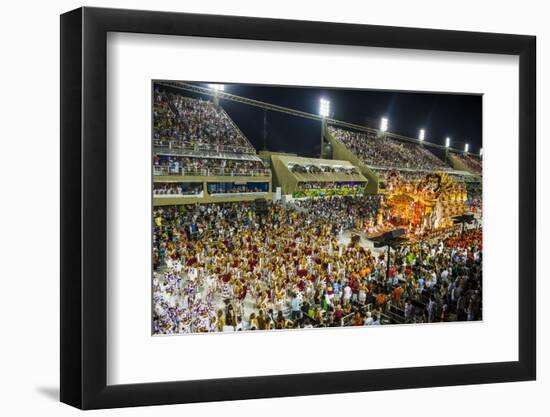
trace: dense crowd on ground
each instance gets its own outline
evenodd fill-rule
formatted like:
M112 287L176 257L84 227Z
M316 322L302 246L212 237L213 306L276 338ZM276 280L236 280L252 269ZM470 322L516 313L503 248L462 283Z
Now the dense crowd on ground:
M365 247L354 237L347 244L343 238L345 231L356 231L360 221L374 221L379 197L337 197L325 200L319 199L302 201L294 205L268 204L266 211L256 211L254 203L228 203L158 207L154 208L154 258L153 301L155 334L161 334L373 325L391 323L432 322L462 320L480 320L482 315L481 270L481 229L468 230L463 237L453 229L445 236L402 247L392 253L389 271L384 253L378 254Z
M316 198L310 198L294 201L294 205L300 209L308 211L308 215L333 224L336 230L341 233L345 230L364 230L364 224L368 222L375 222L381 207L383 196L379 194L374 195L354 196L339 196Z
M383 137L378 137L374 134L370 134L351 131L333 127L329 127L329 131L335 139L342 143L364 163L370 166L383 167L402 168L431 171L434 170L447 170L450 168L446 164L435 155L424 147L417 144L409 143Z
M261 160L254 160L236 159L193 157L155 155L153 162L154 171L155 175L199 175L203 176L214 175L234 176L239 175L251 176L256 175L270 175L270 171L265 166Z
M476 213L480 213L482 209L482 185L481 181L469 181L465 183L467 191L467 205L470 211Z
M482 163L481 158L468 154L453 153L452 155L456 158L463 164L471 171L475 173L482 174Z
M177 146L192 149L201 149L223 151L232 151L240 154L244 149L255 150L221 107L210 101L186 97L167 91L156 89L154 90L153 113L153 140L158 143L170 142Z

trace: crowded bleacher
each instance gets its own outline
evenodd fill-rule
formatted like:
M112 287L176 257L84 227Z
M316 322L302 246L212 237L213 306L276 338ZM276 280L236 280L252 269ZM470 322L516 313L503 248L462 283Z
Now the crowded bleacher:
M452 156L457 159L468 168L471 172L479 174L483 173L482 172L482 162L481 158L474 156L470 154L460 153L453 153Z
M188 175L211 176L247 176L270 175L270 171L265 166L263 162L258 158L250 160L240 159L213 158L160 155L155 155L153 163L154 170L154 174L159 176L164 175L176 175L183 176Z
M291 163L288 167L291 172L295 173L310 174L339 173L349 175L356 175L360 174L356 167L350 166L342 166L320 165L304 165L296 163Z
M220 105L208 100L191 98L157 86L154 90L153 141L153 157L152 161L154 178L153 193L157 204L171 204L174 200L162 197L184 197L193 196L197 199L182 199L182 203L213 200L223 201L224 197L234 199L236 195L251 198L255 195L269 192L271 171L257 155L255 149ZM258 182L255 178L263 180Z
M356 132L330 126L329 129L330 134L338 141L342 143L364 163L369 166L377 167L396 168L401 168L430 171L433 170L449 170L450 168L441 160L426 148L414 143L401 142L393 139L382 137L378 137L374 134Z
M203 190L203 183L176 182L167 182L163 183L155 182L153 185L153 195L158 197L159 196L180 196L195 195L200 194Z
M364 188L364 183L344 182L330 182L312 181L307 182L298 182L297 187L296 186L297 191L311 190L332 189L340 189L347 188L359 190Z
M255 153L254 149L250 143L240 131L221 107L208 100L194 99L155 88L154 98L153 117L154 122L153 129L153 142L155 146L173 149L184 149L240 153Z

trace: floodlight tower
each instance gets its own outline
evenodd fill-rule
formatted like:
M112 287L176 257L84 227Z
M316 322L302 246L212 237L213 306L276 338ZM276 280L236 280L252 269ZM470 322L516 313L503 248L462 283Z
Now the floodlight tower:
M384 117L381 118L380 129L380 136L384 136L388 129L388 118Z
M222 84L209 84L209 88L213 90L214 90L215 93L213 98L215 106L219 105L219 93L224 91L224 85Z
M422 142L424 141L425 137L425 129L420 129L419 134L419 141Z
M448 154L450 146L451 141L450 137L446 137L445 144L445 162L448 163Z
M330 101L324 98L320 99L319 113L322 118L321 125L321 141L320 158L324 158L324 150L325 148L324 139L326 132L326 118L329 117L330 111Z
M483 148L480 148L479 155L481 159L483 156Z
M465 145L464 152L467 153L468 153L469 149L469 145L467 142Z

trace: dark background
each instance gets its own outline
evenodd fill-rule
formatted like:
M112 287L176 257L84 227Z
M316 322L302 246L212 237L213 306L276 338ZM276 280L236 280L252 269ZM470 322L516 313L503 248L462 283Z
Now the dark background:
M322 97L330 100L330 116L338 120L363 125L379 129L382 116L389 119L389 131L414 138L418 137L420 128L425 128L425 141L445 145L446 136L451 137L451 147L463 150L465 143L469 143L469 151L477 154L482 146L482 95L401 92L387 91L268 86L235 84L224 84L225 92L294 109L316 114L319 112L319 99ZM272 111L267 111L267 149L271 151L280 151L297 153L301 156L319 156L321 122ZM264 149L264 110L245 104L221 99L220 103L258 151ZM180 90L182 95L197 96L186 91ZM206 83L189 83L208 88Z

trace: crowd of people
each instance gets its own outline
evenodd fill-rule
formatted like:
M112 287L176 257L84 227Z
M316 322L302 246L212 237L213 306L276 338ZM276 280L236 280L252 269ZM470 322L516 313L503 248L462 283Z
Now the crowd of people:
M296 188L298 191L313 190L322 190L347 188L352 189L359 191L365 187L366 183L362 182L345 182L323 181L299 181Z
M203 186L202 182L195 183L191 182L166 182L162 183L156 182L153 185L153 196L178 196L195 195L200 194L203 190Z
M365 223L371 223L376 222L377 216L381 209L383 197L380 193L375 195L353 196L339 196L303 199L294 201L294 205L299 208L308 212L308 215L333 224L336 230L341 233L345 230L364 230Z
M294 164L290 167L290 171L294 173L307 173L312 174L335 173L340 173L348 175L355 175L360 174L356 167L350 166L343 166L313 165L306 165Z
M428 171L439 170L449 170L450 168L441 160L435 155L424 147L420 145L396 140L384 137L378 137L374 134L363 133L337 128L330 126L329 131L335 139L342 143L364 163L370 166L380 167L403 168Z
M469 181L465 182L467 193L467 205L470 211L476 213L480 213L482 210L482 185L481 181Z
M208 100L196 99L191 98L155 88L153 104L153 140L159 143L172 143L176 146L185 148L224 151L233 151L239 154L248 149L254 154L254 149L250 143L240 131L221 107Z
M245 176L266 175L270 175L270 171L261 160L232 159L218 158L190 157L178 156L156 155L153 157L154 175L191 175L212 176L216 175L227 176L236 176L241 175Z
M404 246L392 252L389 270L385 254L368 248L357 239L344 239L345 234L357 230L359 218L375 216L380 196L304 200L293 204L269 203L263 212L244 202L158 207L154 208L154 238L153 247L154 269L153 292L154 328L156 334L235 331L371 325L397 323L479 320L482 316L481 269L481 229L468 230L463 237L453 229L445 237Z
M481 158L468 154L453 153L453 157L455 157L471 171L478 174L482 174L482 162Z
M207 186L208 193L213 195L218 194L227 194L250 193L261 193L268 192L269 188L269 184L266 182L249 182L243 183L227 182L223 182L215 183L209 182Z

